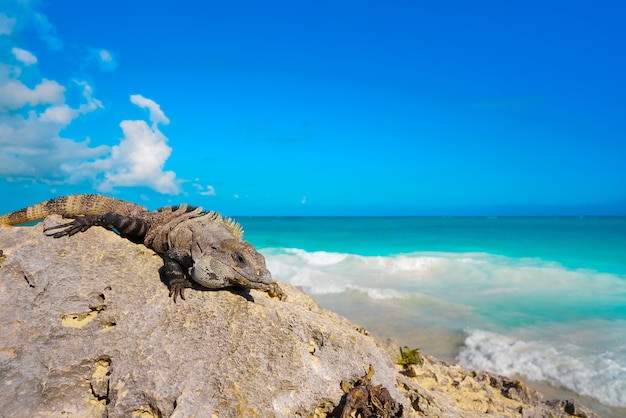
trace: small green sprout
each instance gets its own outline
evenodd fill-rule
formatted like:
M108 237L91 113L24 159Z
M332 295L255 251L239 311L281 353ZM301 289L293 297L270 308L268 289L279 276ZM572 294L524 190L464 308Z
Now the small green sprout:
M400 349L400 358L397 363L401 365L408 366L414 364L421 364L422 360L420 350L419 348L413 349L411 350L408 346L404 346L404 352L401 346Z

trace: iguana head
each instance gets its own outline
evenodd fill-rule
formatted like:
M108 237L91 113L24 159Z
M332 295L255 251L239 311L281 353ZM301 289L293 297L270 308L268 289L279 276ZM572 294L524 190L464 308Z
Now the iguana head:
M200 248L199 246L192 251L192 256L194 263L190 273L193 280L204 287L211 288L222 288L228 286L238 286L246 288L259 288L272 282L271 274L266 266L264 257L248 242L235 239L227 239L220 242L219 245L208 248Z

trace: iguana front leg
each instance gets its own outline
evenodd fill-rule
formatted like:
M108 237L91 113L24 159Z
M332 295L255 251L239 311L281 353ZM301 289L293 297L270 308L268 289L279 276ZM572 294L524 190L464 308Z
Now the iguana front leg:
M122 237L130 240L136 243L142 243L149 226L143 219L122 215L112 212L100 215L92 215L78 216L71 222L47 228L43 231L48 235L57 238L65 236L71 236L77 233L86 231L92 226L100 226L110 230L114 229L119 232ZM57 230L59 231L48 234L51 230Z
M173 298L175 303L177 298L179 295L184 301L184 288L192 287L192 283L188 277L188 270L192 267L193 263L191 252L185 249L177 248L167 250L163 257L164 267L163 273L167 281L170 291L169 296Z

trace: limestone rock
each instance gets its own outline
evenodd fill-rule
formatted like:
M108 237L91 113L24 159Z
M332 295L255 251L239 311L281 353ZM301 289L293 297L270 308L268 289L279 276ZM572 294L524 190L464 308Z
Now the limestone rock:
M481 372L470 371L428 357L410 373L396 364L398 348L393 342L383 342L341 316L320 307L293 286L282 285L288 299L281 301L259 291L186 291L186 300L173 303L158 273L163 261L154 252L98 227L83 233L59 239L44 236L42 223L32 227L0 227L0 383L0 417L31 416L118 417L222 417L324 417L339 413L343 393L341 381L354 382L367 373L370 363L375 371L371 383L387 388L391 397L402 405L404 416L525 416L569 416L571 411L591 417L596 416L575 402L543 402L540 395L518 382ZM51 217L46 222L60 222L59 218Z

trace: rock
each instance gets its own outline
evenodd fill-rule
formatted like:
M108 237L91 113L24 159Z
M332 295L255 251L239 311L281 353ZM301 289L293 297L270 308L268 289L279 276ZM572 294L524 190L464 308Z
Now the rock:
M373 365L372 384L386 389L407 416L481 417L490 413L496 416L569 416L571 411L581 416L598 416L573 401L543 402L541 395L517 381L486 373L467 370L427 356L409 373L397 364L399 346L393 342L383 342L341 316L319 307L307 296L292 286L282 285L288 299L281 301L262 292L229 290L211 291L187 290L186 300L173 303L159 275L162 259L149 249L122 239L113 232L96 227L72 237L56 239L44 236L42 223L32 227L0 227L0 317L0 417L31 416L118 417L234 417L239 416L322 417L339 415L346 396L341 384L358 382ZM46 222L60 223L60 218L50 217Z

